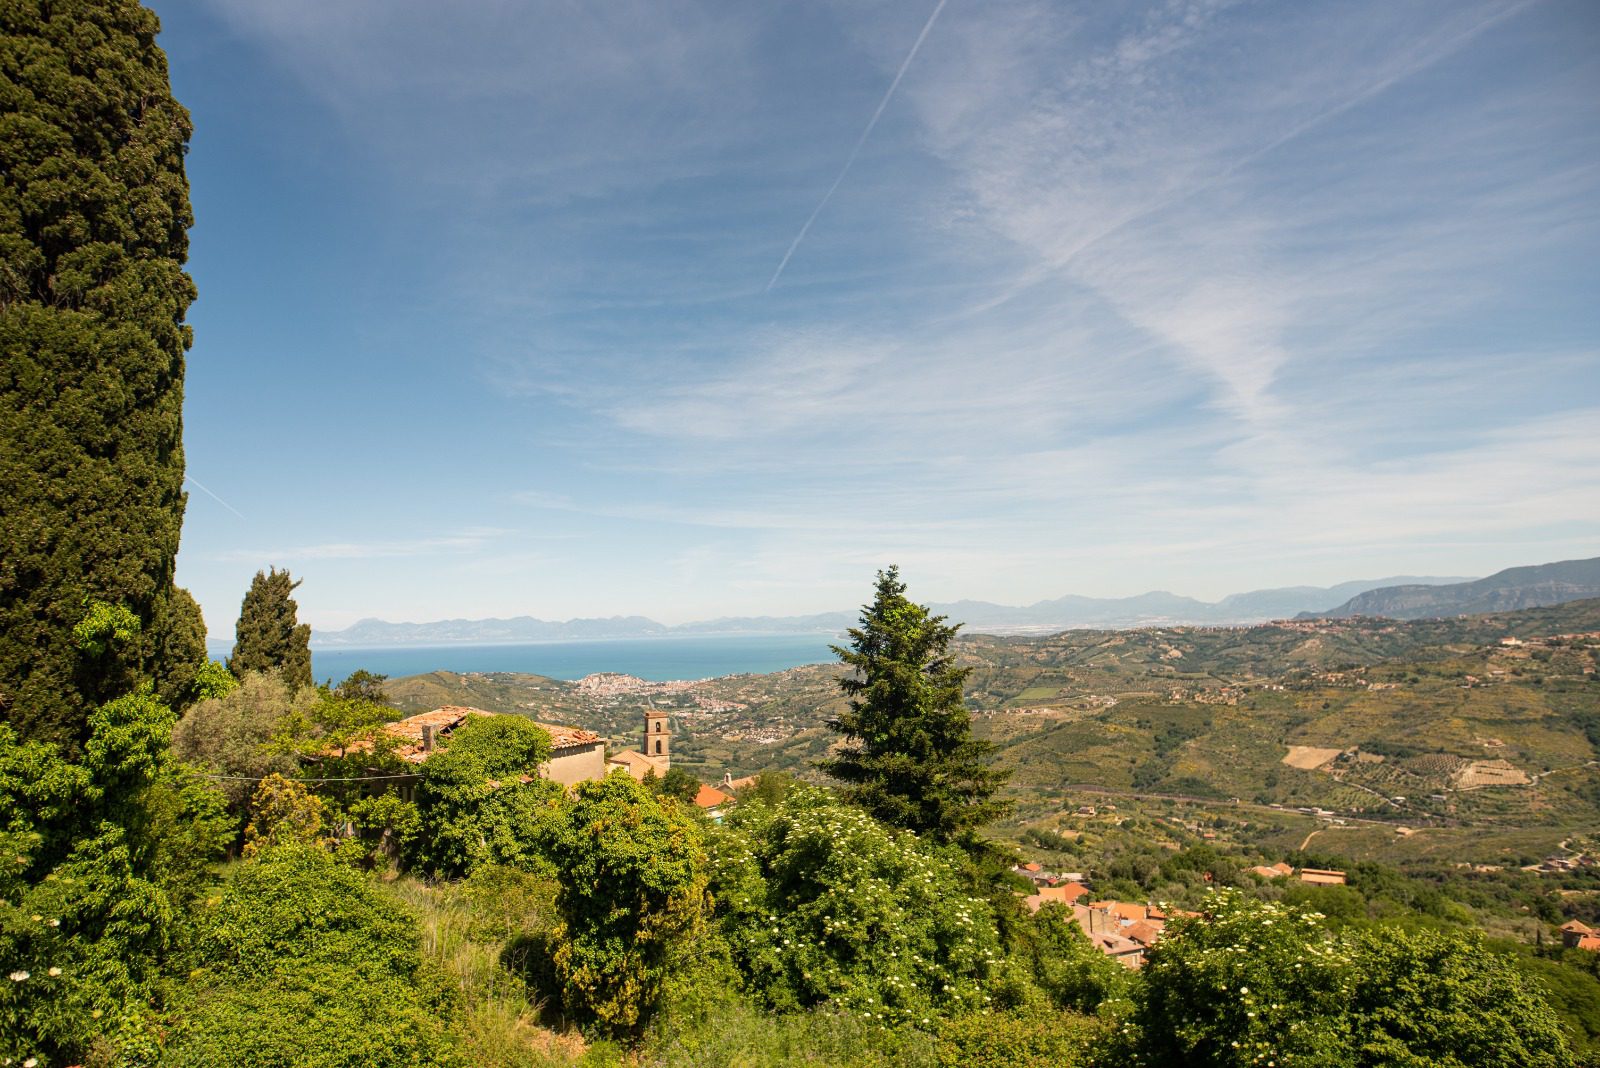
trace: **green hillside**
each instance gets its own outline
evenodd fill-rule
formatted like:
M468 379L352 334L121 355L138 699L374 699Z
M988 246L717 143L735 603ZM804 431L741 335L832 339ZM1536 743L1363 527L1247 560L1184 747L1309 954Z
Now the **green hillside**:
M1347 822L1339 830L1353 839L1363 826L1376 854L1422 853L1441 839L1491 860L1527 850L1509 843L1506 831L1523 830L1550 844L1600 819L1600 683L1596 683L1600 599L1509 613L1411 622L1369 619L1294 621L1244 628L1158 628L1130 631L1072 631L1047 637L965 636L958 654L974 670L966 689L978 734L998 744L998 760L1012 771L1010 791L1025 813L1063 800L1083 786L1136 794L1168 794L1289 810L1316 808L1382 825ZM774 767L805 774L835 739L824 723L840 706L837 665L694 682L654 683L614 676L569 683L533 675L432 673L389 682L391 697L409 712L454 702L583 726L604 733L617 749L635 745L647 706L671 710L676 764L708 781ZM1400 838L1392 826L1426 833ZM1301 814L1289 826L1318 826Z

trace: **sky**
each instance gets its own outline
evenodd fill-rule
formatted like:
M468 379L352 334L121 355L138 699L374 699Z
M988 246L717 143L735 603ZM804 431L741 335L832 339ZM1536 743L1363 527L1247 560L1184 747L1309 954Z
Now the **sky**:
M302 620L332 630L359 620L644 614L663 622L838 610L868 599L875 569L897 563L917 600L1028 603L1069 593L1120 597L1158 588L1207 599L1258 588L1407 575L1484 575L1508 566L1600 555L1600 9L1591 0L1086 3L966 0L826 2L307 0L155 0L176 95L191 111L193 331L186 383L187 512L177 578L200 599L213 637L228 636L253 573L272 565L293 571Z

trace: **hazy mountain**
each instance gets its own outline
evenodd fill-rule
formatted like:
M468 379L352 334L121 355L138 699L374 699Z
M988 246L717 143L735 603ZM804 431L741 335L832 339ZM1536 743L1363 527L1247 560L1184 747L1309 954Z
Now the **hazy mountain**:
M1507 569L1485 578L1446 585L1430 584L1398 584L1361 592L1332 611L1322 614L1338 618L1359 615L1414 619L1519 610L1600 596L1600 557Z
M421 623L393 623L374 618L364 619L343 630L314 632L312 646L371 646L452 644L459 643L482 644L517 643L558 640L654 637L668 633L672 629L642 616L573 619L565 621L546 621L527 616L505 619L466 620L458 619Z
M1426 589L1432 584L1455 584L1466 581L1458 578L1422 578L1410 576L1344 583L1331 587L1291 587L1234 594L1214 604L1160 590L1125 598L1097 598L1069 595L1024 606L1010 606L971 600L930 605L933 610L965 625L966 632L1038 632L1089 627L1131 627L1162 624L1234 625L1293 617L1300 613L1325 614L1355 594L1378 588ZM343 630L313 632L313 647L377 647L411 645L487 644L712 635L838 633L855 624L858 613L849 610L796 616L727 617L668 626L638 615L549 621L528 616L480 620L457 619L424 623L395 623L366 618Z

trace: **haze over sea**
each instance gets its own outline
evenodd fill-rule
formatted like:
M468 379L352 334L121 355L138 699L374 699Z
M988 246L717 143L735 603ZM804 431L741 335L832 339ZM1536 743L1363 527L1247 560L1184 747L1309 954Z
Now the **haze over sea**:
M312 648L313 674L318 681L340 681L359 668L396 678L439 670L462 672L522 672L569 680L598 672L619 672L655 681L694 679L742 673L766 673L835 659L829 646L838 640L833 634L709 636L547 642L523 644L423 646L372 648ZM213 644L212 656L226 656L226 649Z

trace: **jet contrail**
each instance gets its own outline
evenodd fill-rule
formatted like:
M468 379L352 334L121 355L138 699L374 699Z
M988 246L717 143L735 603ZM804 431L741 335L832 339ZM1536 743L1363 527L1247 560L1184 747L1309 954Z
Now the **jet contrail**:
M839 173L790 245L765 288L765 292L770 292L798 247L823 209L842 182L887 106L906 72L948 0L939 0L930 15L869 121L855 143Z
M230 512L242 520L246 518L227 502L189 475L185 474L184 479L198 488Z

